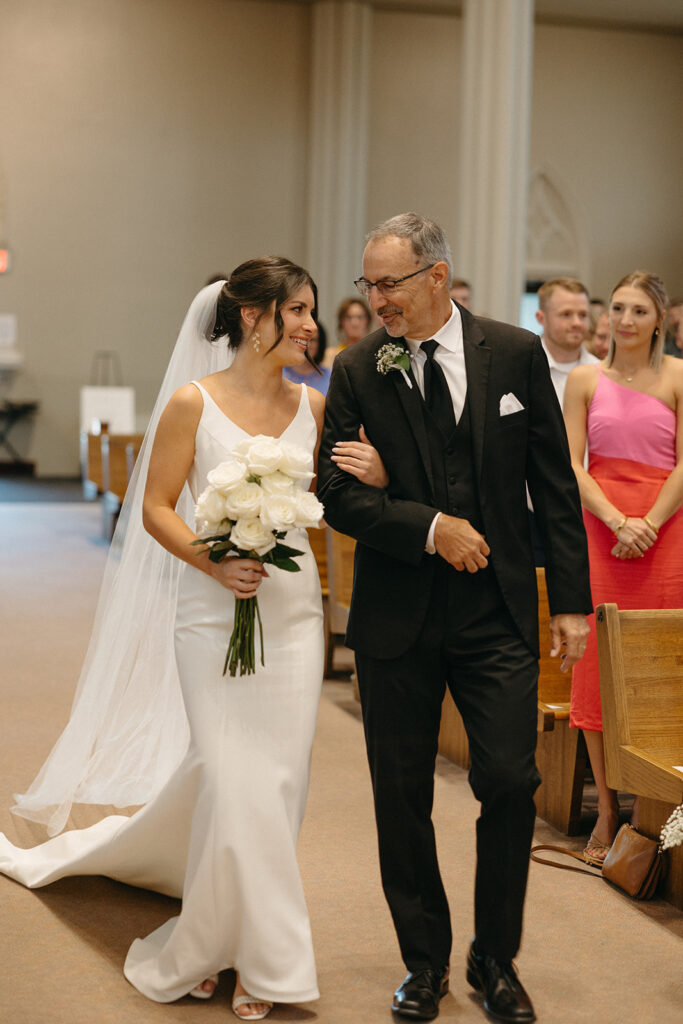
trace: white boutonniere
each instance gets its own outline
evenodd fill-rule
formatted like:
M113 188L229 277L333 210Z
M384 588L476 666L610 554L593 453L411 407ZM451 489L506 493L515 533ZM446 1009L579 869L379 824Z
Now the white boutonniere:
M409 388L413 386L408 374L410 367L410 354L405 344L387 343L378 350L376 358L376 363L377 371L384 376L392 370L396 370L400 371Z

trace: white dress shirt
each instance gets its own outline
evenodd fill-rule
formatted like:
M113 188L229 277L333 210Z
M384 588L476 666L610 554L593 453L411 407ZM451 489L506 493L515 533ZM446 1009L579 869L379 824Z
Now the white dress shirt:
M437 341L439 347L435 350L434 357L442 369L451 395L456 422L460 420L466 399L467 385L463 338L462 321L460 312L453 302L449 320L434 334L429 337ZM410 352L412 374L424 398L424 368L427 357L425 352L419 347L425 339L417 340L406 336L405 340ZM442 513L438 512L432 521L425 546L425 551L430 554L435 554L434 534L437 521Z
M581 344L579 358L570 362L558 362L551 354L547 346L544 338L542 337L541 342L549 363L551 379L557 395L561 407L562 409L568 374L577 366L587 364L596 363L600 361L593 355Z
M462 322L460 312L453 302L449 320L431 337L439 344L434 357L444 372L453 403L455 418L457 423L463 411L466 395L467 385L464 352ZM424 368L427 356L420 346L425 339L417 340L406 336L405 340L410 352L412 373L424 398Z

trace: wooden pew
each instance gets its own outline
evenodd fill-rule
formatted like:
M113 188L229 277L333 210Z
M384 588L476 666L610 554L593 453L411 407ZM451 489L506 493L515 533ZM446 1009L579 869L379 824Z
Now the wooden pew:
M569 728L569 708L571 685L571 674L560 671L560 658L550 658L549 609L544 569L536 568L539 599L539 631L541 656L539 667L536 761L542 781L535 795L537 815L568 835L579 833L584 782L587 765L587 752L583 735L580 730Z
M103 491L101 448L100 444L101 435L82 430L80 434L80 456L83 493L86 500L95 500Z
M325 631L325 677L329 676L332 670L335 644L343 643L348 618L353 582L353 572L355 545L354 539L338 532L327 526L325 530L327 557L328 597L327 601Z
M566 834L576 834L580 827L581 805L587 760L585 742L580 731L568 728L571 676L560 672L560 660L549 657L549 611L544 569L537 569L537 582L539 598L539 629L541 652L539 668L537 729L538 733L536 758L542 782L535 796L537 814ZM463 722L448 690L443 701L441 728L439 738L439 752L463 767L469 767L469 749Z
M662 825L675 806L683 802L683 609L665 610L620 611L615 604L601 604L596 613L607 783L613 788L633 793L639 797L639 827L653 838L657 838ZM683 910L683 845L669 851L669 872L663 884L663 896Z
M143 439L143 434L117 434L103 433L100 437L103 501L103 535L111 540L133 467Z

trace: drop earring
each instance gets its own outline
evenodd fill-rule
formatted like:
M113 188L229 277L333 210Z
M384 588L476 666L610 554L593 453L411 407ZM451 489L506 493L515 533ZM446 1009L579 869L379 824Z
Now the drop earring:
M255 351L258 352L260 348L261 340L260 334L258 331L254 331L251 337L251 343Z

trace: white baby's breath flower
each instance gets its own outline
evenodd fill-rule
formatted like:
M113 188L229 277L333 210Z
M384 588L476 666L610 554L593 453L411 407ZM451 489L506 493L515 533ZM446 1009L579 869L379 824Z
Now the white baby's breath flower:
M262 522L260 518L242 518L235 523L232 529L230 538L239 550L248 552L253 551L259 556L263 556L275 546L276 540L271 531Z
M683 804L680 804L672 813L662 828L660 836L662 850L669 849L679 845L683 844Z
M275 494L285 494L289 495L293 493L296 485L291 477L285 475L280 469L262 478L260 485L264 495Z
M405 343L398 343L392 342L384 345L379 349L376 355L376 367L378 372L383 375L387 374L392 370L399 370L408 387L412 389L412 382L408 374L410 367L410 356Z
M195 506L195 518L199 531L204 534L213 534L219 532L220 526L229 518L225 505L225 498L222 494L211 487L207 487L200 495Z
M235 459L230 459L213 468L207 475L207 481L213 488L226 494L243 482L247 474L246 466L240 461Z
M294 526L297 515L297 501L293 495L280 494L264 495L260 516L261 521L267 528L277 531L286 531Z
M296 515L295 526L302 528L319 527L324 511L323 505L312 492L308 491L300 491L296 496Z
M225 508L230 518L236 520L240 518L254 518L260 513L263 495L260 485L254 482L244 482L226 495L225 500Z
M310 481L313 476L313 453L305 449L287 442L281 442L282 458L279 467L280 471L293 479L306 480Z

